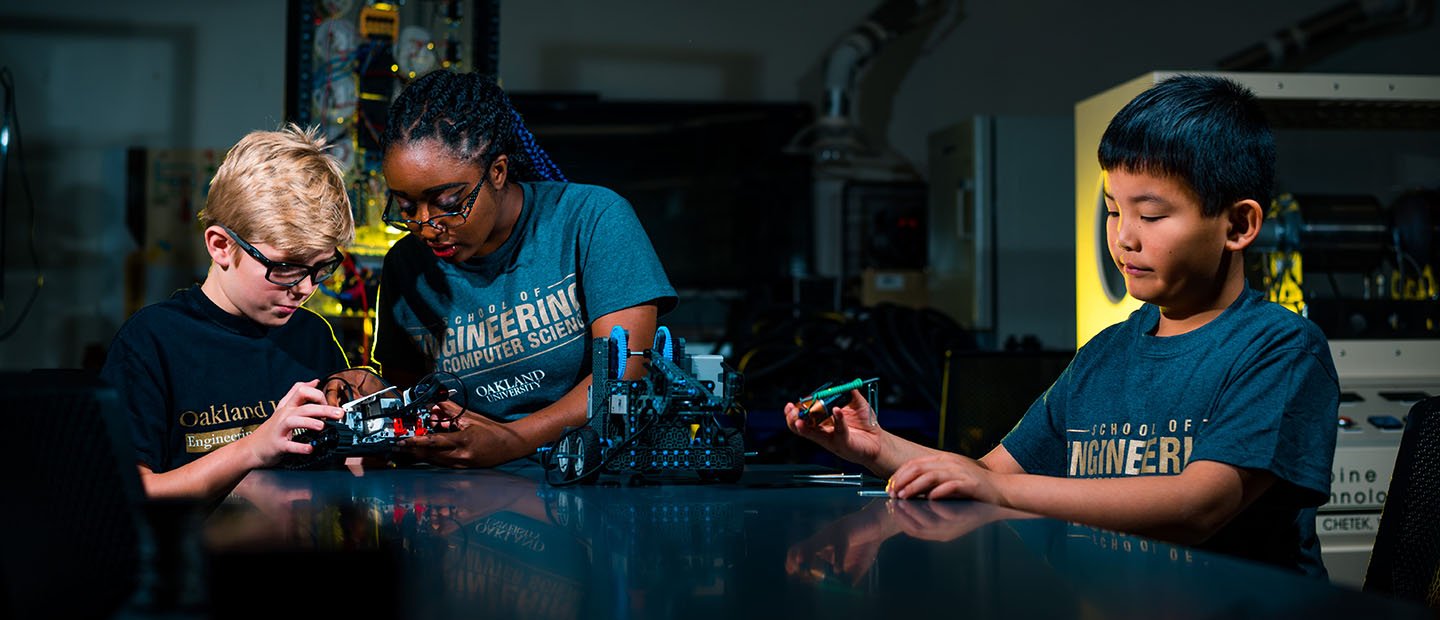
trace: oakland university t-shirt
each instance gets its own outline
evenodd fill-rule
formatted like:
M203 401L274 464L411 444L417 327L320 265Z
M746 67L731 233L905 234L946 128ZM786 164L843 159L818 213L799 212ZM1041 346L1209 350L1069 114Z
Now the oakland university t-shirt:
M1264 299L1260 292L1247 288L1223 313L1204 326L1179 336L1155 337L1159 309L1146 303L1125 321L1104 330L1085 345L1059 379L1032 406L1002 443L1026 473L1079 478L1176 475L1196 460L1210 460L1243 468L1269 471L1277 483L1199 547L1282 566L1305 574L1324 575L1315 528L1315 508L1328 499L1339 395L1338 380L1326 339L1314 323Z
M176 292L170 299L141 309L120 328L110 347L100 376L117 390L130 416L139 461L158 473L175 469L245 436L265 421L294 384L320 378L346 368L348 363L326 320L302 307L280 328L266 328L245 317L226 314L196 286Z
M465 396L455 399L470 410L512 421L555 402L589 374L590 323L602 315L654 301L662 314L675 306L676 295L631 205L613 191L597 186L556 182L518 183L525 196L522 211L509 238L495 252L454 265L436 258L420 238L413 234L400 239L385 256L380 287L374 360L383 367L399 367L418 373L441 371L454 374L465 385Z

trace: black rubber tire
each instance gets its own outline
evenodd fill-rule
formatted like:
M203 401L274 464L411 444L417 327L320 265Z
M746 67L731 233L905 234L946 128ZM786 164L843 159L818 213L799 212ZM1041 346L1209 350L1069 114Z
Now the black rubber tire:
M555 448L557 472L561 480L567 483L575 482L586 484L594 481L600 474L602 457L598 433L591 426L584 426L566 434Z

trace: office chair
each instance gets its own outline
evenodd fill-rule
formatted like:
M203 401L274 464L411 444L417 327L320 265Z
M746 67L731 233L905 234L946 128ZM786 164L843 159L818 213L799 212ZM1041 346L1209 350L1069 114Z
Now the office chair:
M1409 413L1363 586L1364 590L1420 601L1440 612L1440 397L1431 397L1415 404Z

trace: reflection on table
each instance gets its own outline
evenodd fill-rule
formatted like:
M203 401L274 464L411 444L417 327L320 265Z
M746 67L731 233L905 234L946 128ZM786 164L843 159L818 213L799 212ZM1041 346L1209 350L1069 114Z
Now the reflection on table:
M794 468L755 466L734 485L636 485L620 480L594 486L551 488L532 464L492 470L382 469L373 471L253 472L205 525L213 572L212 609L238 615L232 599L253 595L254 583L226 585L226 578L299 573L308 585L292 604L321 611L360 600L368 616L429 617L623 618L884 617L897 613L961 615L968 617L1175 617L1184 618L1301 616L1309 618L1429 617L1422 608L1226 557L970 502L895 501L857 497L856 486L808 483L793 477Z

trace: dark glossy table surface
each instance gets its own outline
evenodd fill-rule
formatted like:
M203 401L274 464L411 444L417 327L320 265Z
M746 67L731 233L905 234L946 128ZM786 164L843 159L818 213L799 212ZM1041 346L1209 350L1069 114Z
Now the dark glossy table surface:
M371 471L255 472L204 523L204 537L218 589L212 594L217 610L240 592L256 592L254 583L284 581L290 600L339 611L365 610L367 616L498 618L753 618L761 617L880 618L909 613L984 618L1224 618L1249 617L1348 618L1429 617L1417 606L1191 549L1042 518L1021 518L987 505L969 502L892 501L857 496L856 487L808 484L793 478L799 467L753 466L737 484L636 486L620 480L593 486L554 488L544 483L541 470L529 464L492 470L384 469ZM245 582L231 593L222 584Z

